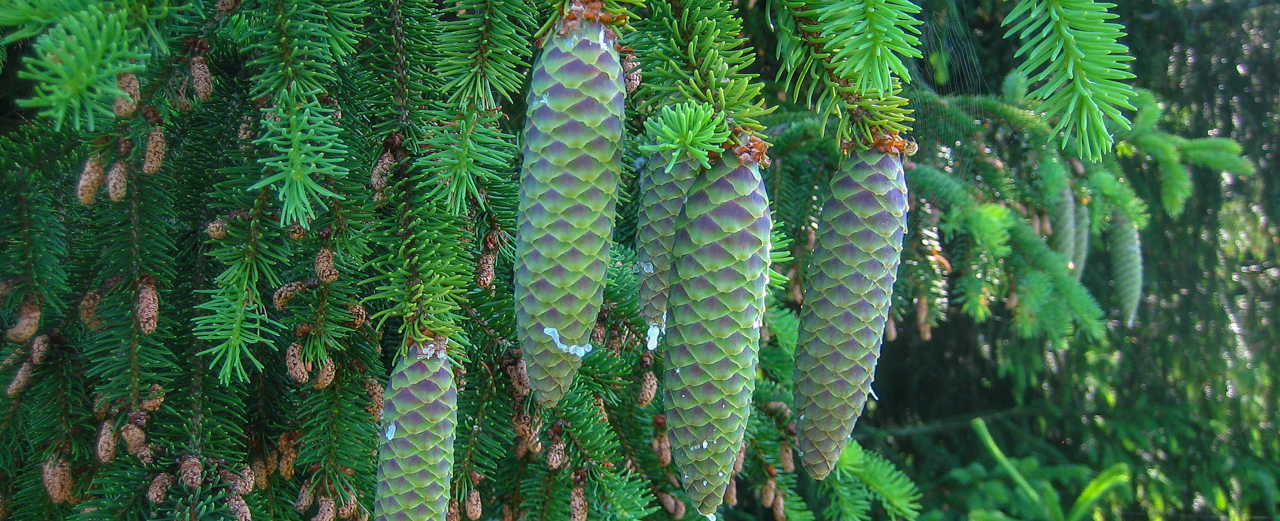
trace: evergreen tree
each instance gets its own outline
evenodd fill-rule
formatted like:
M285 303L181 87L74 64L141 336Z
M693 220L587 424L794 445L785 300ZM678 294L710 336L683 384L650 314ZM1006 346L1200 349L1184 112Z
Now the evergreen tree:
M1067 518L1131 503L1152 517L1199 508L1244 515L1280 505L1275 442L1260 433L1276 419L1275 357L1260 347L1273 327L1275 187L1264 180L1267 126L1209 88L1225 72L1199 69L1192 48L1238 57L1212 38L1231 31L1212 24L1158 48L1184 57L1173 77L1128 50L1114 10L1143 35L1152 19L1204 17L1197 8L1136 10L1088 0L1032 0L975 6L950 0L791 1L653 0L482 1L252 0L186 1L20 0L0 5L4 118L0 125L0 382L0 518L19 519L679 519L694 515L783 520L1003 516ZM1259 33L1275 34L1276 17L1254 6L1232 11ZM949 83L949 60L984 67L971 86ZM1250 111L1273 99L1279 82L1250 83ZM1076 479L1084 490L1066 510L1056 500ZM1239 346L1224 355L1217 333L1230 327ZM1195 245L1186 258L1154 258L1151 245L1168 252ZM986 502L948 489L1008 492ZM1249 54L1248 66L1272 75L1276 65ZM974 446L997 459L991 471L974 461ZM1200 280L1198 300L1169 289ZM1183 484L1170 477L1190 468L1199 481ZM1065 450L1026 440L1072 440ZM1178 357L1190 345L1205 364ZM1130 479L1136 494L1110 494ZM1200 468L1220 451L1220 468Z

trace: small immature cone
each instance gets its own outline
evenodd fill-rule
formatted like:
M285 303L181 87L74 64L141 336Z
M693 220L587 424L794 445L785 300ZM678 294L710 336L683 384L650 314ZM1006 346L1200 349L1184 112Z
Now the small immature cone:
M146 334L153 334L158 324L158 296L154 278L145 274L140 282L137 299L137 317L140 329Z
M459 502L455 499L449 499L445 520L448 521L461 521L461 512Z
M328 247L319 249L315 259L315 271L318 279L324 283L331 283L338 279L339 273L334 264L334 252Z
M73 483L70 464L58 453L54 453L43 463L42 472L42 479L47 492L52 503L62 503L69 502L72 493Z
M280 454L278 458L278 470L282 478L286 480L291 480L295 473L295 464L298 454L296 447L294 445L294 437L288 433L282 435L279 447Z
M762 488L761 495L761 504L768 506L771 506L774 502L776 498L777 488L777 484L775 480L771 478L768 478Z
M167 148L167 145L163 129L159 127L154 127L149 130L145 151L143 171L148 174L153 174L158 172L163 163Z
M117 436L114 421L108 420L101 424L97 440L95 452L98 460L105 465L113 462L116 456L117 448Z
M92 154L85 164L79 180L77 195L81 203L85 205L92 205L96 199L96 195L105 182L104 166L100 156L96 154Z
M639 395L637 403L638 407L645 407L649 405L656 395L658 384L657 377L653 371L646 371L642 376Z
M359 504L354 494L350 494L346 501L339 505L337 512L337 516L342 519L352 518L357 512L359 508Z
M203 479L202 473L203 469L202 463L198 457L192 455L182 456L182 458L179 463L179 476L182 482L187 486L191 488L195 488L199 487Z
M671 495L661 491L657 491L655 494L663 508L669 512L667 513L674 515L676 511L676 506L677 500Z
M149 388L149 393L148 397L143 399L140 406L143 411L153 412L159 410L163 403L165 398L165 390L158 384L152 384Z
M1069 262L1073 260L1075 256L1076 226L1076 202L1074 193L1069 187L1063 189L1059 195L1057 205L1052 209L1053 213L1051 219L1057 229L1056 233L1051 238L1051 244L1054 250L1060 254Z
M780 466L784 472L790 473L794 473L795 469L793 453L790 443L784 439L780 444L779 453L779 458Z
M190 71L192 78L192 84L198 98L205 101L210 99L212 91L212 81L210 71L205 57L198 56L191 59L190 66Z
M310 375L306 365L303 361L302 356L302 344L294 342L287 348L285 360L287 371L293 379L299 383L307 383L310 379Z
M251 511L242 496L238 495L232 495L227 497L226 501L228 509L235 517L237 521L252 521L252 516Z
M370 401L369 405L364 409L372 415L375 423L380 423L382 418L383 411L385 404L384 387L375 379L371 378L367 378L362 382Z
M96 330L102 325L102 321L96 318L97 307L101 300L102 295L100 290L95 289L85 294L80 303L79 307L81 322L91 331Z
M787 517L785 511L785 494L781 493L778 493L772 505L772 511L775 521L786 521Z
M506 368L512 380L515 398L518 400L522 400L530 394L532 389L529 380L526 362L522 356Z
M107 177L107 186L109 198L112 202L122 202L127 193L128 177L128 165L123 161L116 161L112 166Z
M571 490L570 501L570 521L586 521L588 512L588 508L584 486L576 486Z
M11 397L15 396L25 391L30 384L33 367L33 364L29 361L23 363L15 374L13 379L7 389L7 395Z
M480 253L477 263L476 275L477 286L483 289L492 289L496 274L495 267L497 250L486 249Z
M770 258L771 221L765 187L755 162L744 163L727 153L713 167L698 177L688 194L673 245L674 259L669 300L672 319L668 327L664 401L673 458L687 493L701 514L713 514L722 501L734 461L745 434L755 380L758 342L763 319Z
M553 407L567 393L584 355L592 349L588 336L595 323L603 297L615 211L615 200L622 163L621 143L624 129L624 88L621 61L615 46L616 34L598 21L576 20L571 23L562 20L547 37L543 51L533 63L528 101L517 225L514 284L517 330L536 400L545 407Z
M672 151L656 153L649 158L640 179L641 209L637 216L636 231L636 258L640 269L638 284L641 311L649 327L647 347L651 350L657 347L658 336L666 331L668 296L673 259L672 248L685 197L700 169L699 163L692 158L677 162L668 170Z
M655 435L651 442L651 446L654 451L660 465L664 467L672 463L672 458L671 447L668 436L664 431Z
M558 469L563 466L566 460L566 456L565 452L566 448L566 443L562 440L556 440L551 445L546 457L548 467L553 470Z
M41 335L34 338L30 343L30 360L33 365L41 365L48 355L50 347L49 339L48 335Z
M166 473L161 473L153 478L148 488L147 495L148 500L153 504L159 504L164 502L167 497L169 487L176 483L176 478L172 474Z
M889 313L906 228L907 188L899 155L862 151L851 154L831 180L829 195L823 207L805 289L794 367L795 408L798 415L797 444L804 468L815 480L825 479L838 459L869 395Z
M386 394L385 420L373 516L380 521L439 520L449 510L449 492L452 479L453 448L457 415L457 390L443 340L412 346L409 353L398 362L392 374Z
M295 510L299 512L304 512L309 509L314 504L315 496L315 488L311 480L306 480L299 489L297 498L295 499L294 506Z
M322 496L317 499L317 514L311 519L314 521L334 521L336 514L336 508L334 499L327 496Z
M745 463L746 447L745 442L740 448L736 459L733 468L734 475L735 474L742 472Z
M269 477L269 471L266 463L264 459L260 457L254 457L251 463L254 479L255 488L259 490L264 490L268 488L270 484Z
M478 521L483 514L483 509L481 499L478 491L473 488L468 493L465 503L465 511L468 518L473 521Z
M113 107L113 111L116 116L123 118L127 118L132 116L136 113L140 96L140 86L137 77L134 73L124 73L117 76L117 86L126 96L116 98Z
M5 331L5 339L12 342L19 343L25 342L31 338L37 331L40 323L41 315L41 307L35 299L28 297L19 308L18 318L15 324Z
M206 230L210 238L216 240L221 240L228 237L227 222L222 218L218 218L208 224Z
M366 309L362 306L358 304L347 306L347 310L353 315L353 321L347 325L352 329L359 329L365 324L368 317Z
M723 500L725 504L731 507L736 505L738 503L737 496L737 491L736 476L731 476L728 484L726 488L725 495Z
M328 387L333 381L336 375L336 366L332 357L327 357L317 374L316 378L312 385L317 389L323 389Z
M142 452L146 446L146 436L144 431L136 425L131 423L126 423L121 429L121 438L126 442L126 449L129 454L138 454Z
M1072 265L1072 273L1078 281L1082 276L1089 251L1089 245L1091 226L1089 207L1084 204L1075 204L1075 234L1073 250L1074 254Z

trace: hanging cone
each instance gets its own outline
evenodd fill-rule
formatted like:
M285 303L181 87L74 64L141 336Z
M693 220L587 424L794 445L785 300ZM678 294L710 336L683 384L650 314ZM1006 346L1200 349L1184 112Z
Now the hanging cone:
M640 179L641 207L637 217L636 232L636 258L640 269L638 287L642 314L649 325L647 344L648 349L656 349L658 338L665 330L673 244L677 220L684 204L684 199L699 169L696 161L692 159L678 162L668 168L671 152L662 152L651 156Z
M525 149L518 211L514 285L518 336L527 361L529 378L538 401L544 406L553 407L566 393L585 355L592 347L588 340L603 298L615 210L615 199L621 163L624 105L623 77L613 31L598 22L577 21L560 23L547 37L545 47L533 66L525 133Z
M850 155L831 181L830 194L823 207L810 267L806 279L794 373L795 408L799 415L797 425L797 444L804 469L815 479L825 479L837 460L863 409L868 396L887 321L906 227L907 195L902 166L898 155L864 151Z
M443 521L447 512L452 474L454 431L457 420L457 392L444 340L411 347L409 354L398 363L392 375L386 392L384 417L386 422L380 456L374 513L377 521Z
M755 162L740 164L734 156L728 154L698 178L689 192L673 244L674 261L670 294L671 321L669 325L664 396L669 437L675 464L689 497L702 515L711 514L721 504L747 424L757 362L757 348L763 317L770 256L770 213L765 188Z

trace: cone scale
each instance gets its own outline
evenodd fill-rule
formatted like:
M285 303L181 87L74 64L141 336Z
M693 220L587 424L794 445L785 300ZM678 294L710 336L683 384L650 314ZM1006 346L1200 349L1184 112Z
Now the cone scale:
M454 429L457 423L457 391L449 361L442 342L437 350L429 346L425 352L416 346L396 365L385 394L384 425L377 484L374 517L378 521L443 521L447 513L453 461Z
M613 31L599 22L562 21L548 36L543 50L532 68L524 141L525 145L517 221L515 284L517 332L528 368L528 375L537 401L551 408L565 395L581 363L581 357L591 350L590 337L603 296L615 210L615 198L621 164L625 85Z
M698 165L695 160L689 159L677 162L668 169L670 152L656 153L649 159L646 169L640 179L641 207L637 217L636 252L639 269L639 292L641 311L649 327L648 338L648 349L655 349L659 335L665 333L672 261L672 250L677 222L684 204L684 199L698 171Z
M906 227L907 193L900 157L871 151L852 153L831 181L829 197L823 205L815 246L805 283L794 374L798 446L803 468L815 479L825 479L840 456L869 395L888 315Z
M690 189L674 237L669 326L664 395L668 433L674 461L689 497L702 515L713 514L722 501L747 424L757 362L757 348L763 316L769 265L771 220L765 188L755 163L740 164L729 154L701 175Z

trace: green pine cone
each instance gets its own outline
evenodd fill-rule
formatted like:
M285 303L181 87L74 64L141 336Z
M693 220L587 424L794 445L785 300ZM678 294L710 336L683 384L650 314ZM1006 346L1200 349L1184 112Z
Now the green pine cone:
M1074 224L1075 228L1075 234L1073 250L1074 254L1072 271L1078 281L1082 276L1089 251L1090 229L1091 231L1089 210L1088 206L1081 204L1076 204Z
M1054 232L1051 238L1051 244L1054 250L1060 254L1068 261L1072 261L1075 257L1076 225L1076 203L1074 194L1070 188L1064 188L1059 197L1058 203L1052 211L1052 220L1051 224Z
M636 254L639 267L639 294L642 313L650 327L648 335L648 348L655 349L658 335L665 331L673 245L677 220L684 205L684 199L699 169L698 161L690 158L676 163L668 170L670 155L677 152L666 151L655 154L649 160L640 180L640 189L642 196L641 208L638 214L636 238L637 242Z
M794 370L795 410L799 412L797 445L805 470L815 479L824 479L838 460L869 395L891 302L906 228L907 190L900 156L864 151L848 158L831 180L829 196L822 209L818 232L806 279Z
M1122 214L1117 213L1113 221L1112 249L1111 256L1113 276L1123 319L1128 327L1132 327L1141 298L1143 278L1140 239L1136 226Z
M457 393L449 360L440 345L440 351L424 355L415 347L400 361L393 372L385 395L384 420L386 424L380 457L374 514L377 521L443 521L447 513L453 461L454 429L457 422Z
M621 66L611 29L592 21L564 33L550 32L543 51L534 64L528 101L523 168L518 212L514 286L518 334L527 364L531 385L540 404L551 408L564 396L581 364L581 357L591 349L589 339L603 298L621 159L625 91Z
M756 371L758 341L762 323L770 257L771 218L765 188L756 163L741 164L728 154L697 178L688 195L674 236L670 296L671 319L668 331L664 398L672 456L689 496L701 514L712 514L722 501L747 424Z

